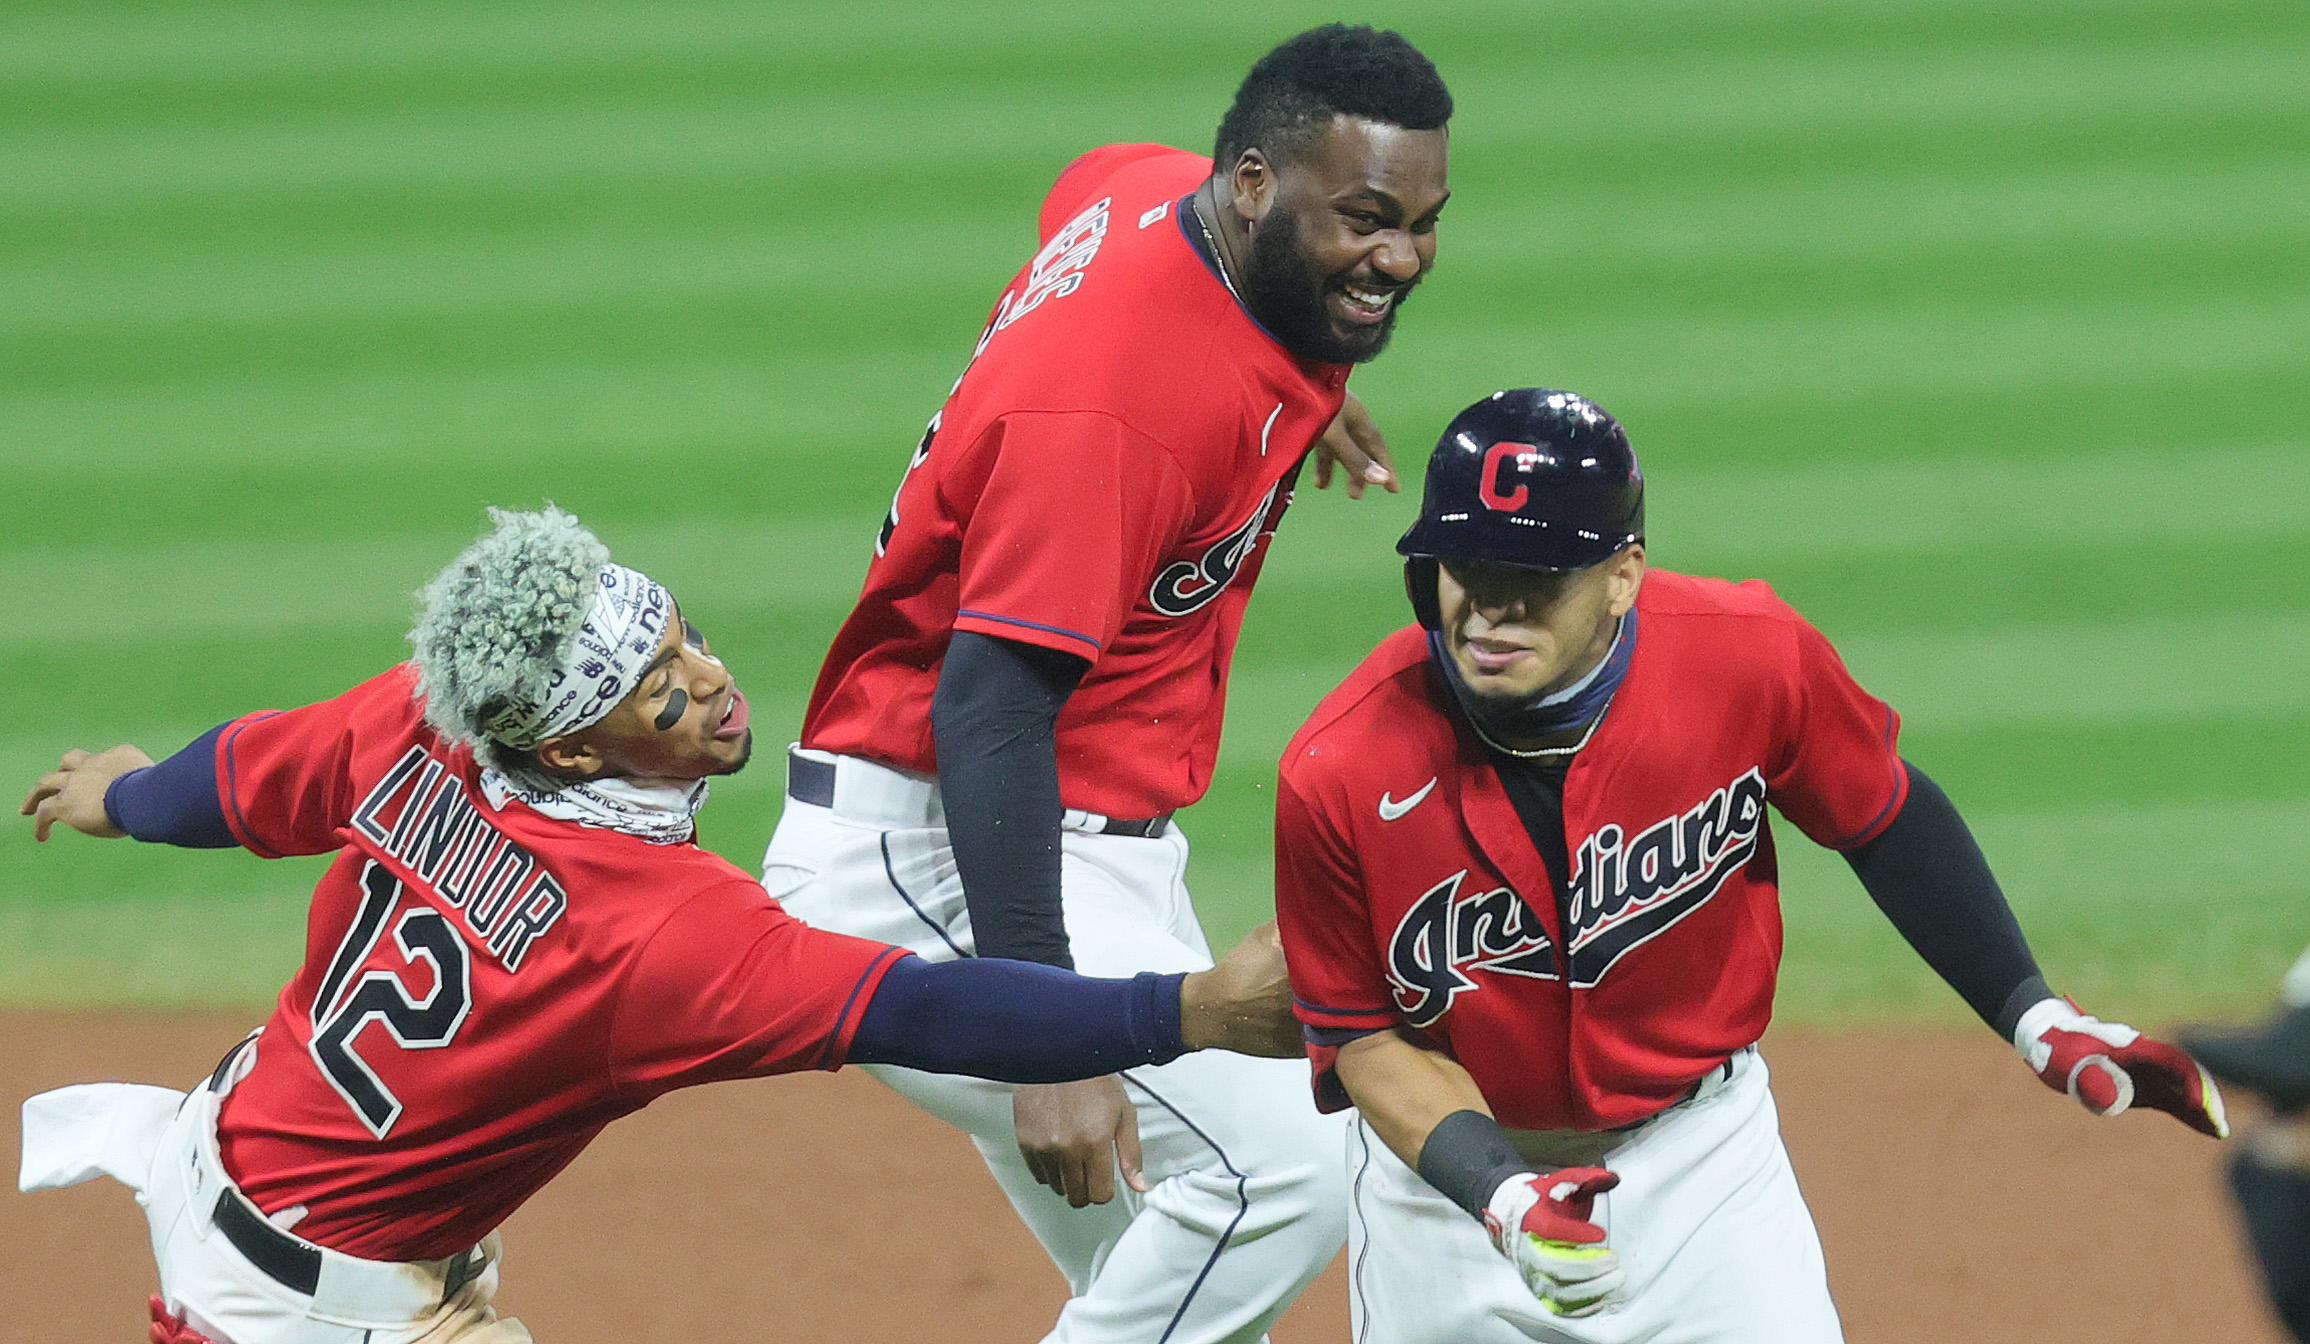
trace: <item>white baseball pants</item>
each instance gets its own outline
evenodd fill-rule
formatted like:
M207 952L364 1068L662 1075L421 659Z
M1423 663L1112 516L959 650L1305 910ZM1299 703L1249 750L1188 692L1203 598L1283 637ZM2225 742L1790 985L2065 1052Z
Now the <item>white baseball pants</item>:
M498 1317L492 1307L501 1256L494 1233L484 1243L487 1263L478 1276L450 1293L445 1275L448 1262L391 1263L359 1259L305 1244L323 1261L313 1293L286 1287L242 1253L214 1219L219 1198L239 1199L218 1158L214 1126L218 1096L204 1084L188 1095L152 1086L110 1083L67 1087L25 1101L20 1189L61 1188L105 1174L131 1187L146 1214L164 1297L172 1312L219 1344L530 1344L531 1334L518 1320Z
M927 1112L970 1134L1003 1192L1067 1279L1072 1293L1046 1344L1215 1344L1254 1341L1335 1255L1344 1240L1343 1118L1314 1111L1305 1063L1205 1051L1122 1075L1136 1109L1150 1191L1141 1197L1120 1184L1112 1204L1077 1209L1032 1178L1016 1146L1010 1085L871 1065L870 1072ZM794 914L815 926L901 945L934 962L972 954L970 921L933 781L859 759L809 755L838 764L831 808L790 797L765 859L765 886ZM1079 815L1061 835L1064 916L1077 969L1094 977L1206 969L1213 960L1182 881L1189 847L1176 826L1154 838L1085 833Z
M1600 1165L1621 1175L1621 1185L1597 1199L1595 1215L1626 1270L1626 1286L1614 1306L1593 1316L1566 1320L1544 1309L1476 1221L1405 1166L1359 1118L1349 1136L1351 1317L1355 1344L1841 1344L1843 1335L1828 1289L1820 1242L1783 1147L1765 1063L1753 1049L1735 1056L1731 1078L1624 1135L1510 1135L1543 1166Z

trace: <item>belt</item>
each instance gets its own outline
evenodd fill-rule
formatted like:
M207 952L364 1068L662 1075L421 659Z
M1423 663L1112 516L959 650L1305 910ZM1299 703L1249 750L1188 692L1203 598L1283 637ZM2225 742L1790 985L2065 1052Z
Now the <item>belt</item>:
M208 1226L252 1265L287 1290L311 1300L306 1312L313 1320L365 1329L381 1329L426 1318L491 1270L497 1255L495 1234L475 1246L447 1259L418 1262L377 1262L323 1248L269 1222L238 1188L223 1168L215 1135L216 1113L222 1093L204 1084L186 1103L199 1109L188 1120L197 1127L184 1175L189 1209L205 1213ZM246 1041L219 1068L230 1079L236 1057L245 1057Z
M287 1288L309 1297L317 1294L323 1258L320 1250L265 1220L232 1189L220 1190L212 1215L215 1227L250 1263ZM488 1261L479 1246L454 1256L445 1267L444 1302L481 1275Z
M821 753L806 754L798 748L788 752L787 795L796 800L831 809L835 806L838 775L845 771L872 771L905 779L910 777L861 758L831 758ZM1083 833L1148 839L1162 835L1172 823L1173 812L1142 819L1116 818L1069 808L1061 815L1064 828Z

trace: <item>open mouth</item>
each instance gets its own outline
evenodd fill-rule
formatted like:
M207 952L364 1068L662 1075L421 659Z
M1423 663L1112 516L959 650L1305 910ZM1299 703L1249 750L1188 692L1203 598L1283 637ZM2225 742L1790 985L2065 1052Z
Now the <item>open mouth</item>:
M1385 320L1403 292L1402 288L1369 286L1350 283L1341 285L1333 291L1336 301L1334 307L1345 320L1362 325L1376 324Z
M728 739L737 737L747 731L750 719L748 702L741 692L733 687L721 723L713 734L718 739Z

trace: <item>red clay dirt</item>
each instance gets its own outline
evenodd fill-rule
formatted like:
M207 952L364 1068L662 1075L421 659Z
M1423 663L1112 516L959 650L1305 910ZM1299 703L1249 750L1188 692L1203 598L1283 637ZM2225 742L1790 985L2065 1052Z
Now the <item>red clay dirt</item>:
M1791 1030L1767 1037L1788 1143L1826 1242L1833 1285L1853 1344L2283 1344L2264 1309L2219 1178L2224 1149L2155 1114L2100 1122L2040 1088L1986 1032L1814 1035ZM1034 1342L1050 1323L1064 1289L959 1136L912 1111L869 1079L845 1073L712 1086L675 1095L617 1125L505 1227L509 1258L500 1305L529 1323L542 1344L642 1344L645 1340ZM144 1337L144 1295L156 1285L140 1214L124 1189L104 1180L71 1190L0 1198L0 1341L48 1344L129 1344ZM188 1085L248 1026L242 1015L0 1014L7 1151L17 1147L15 1099L67 1082L118 1079ZM1274 1330L1274 1344L1346 1344L1345 1270L1336 1263Z

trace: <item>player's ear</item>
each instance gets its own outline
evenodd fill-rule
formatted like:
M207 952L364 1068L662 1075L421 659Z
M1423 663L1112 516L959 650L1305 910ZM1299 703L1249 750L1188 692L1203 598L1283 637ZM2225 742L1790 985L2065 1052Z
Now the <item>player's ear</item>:
M580 781L596 778L606 766L606 759L587 733L580 732L546 740L538 745L534 753L537 763L547 775L567 781Z
M1609 611L1614 618L1625 615L1634 605L1645 571L1644 547L1640 540L1625 548L1609 561L1611 568L1607 575Z
M1256 148L1246 148L1239 156L1229 178L1231 204L1238 216L1254 224L1262 220L1272 207L1276 186L1274 169L1262 151Z

